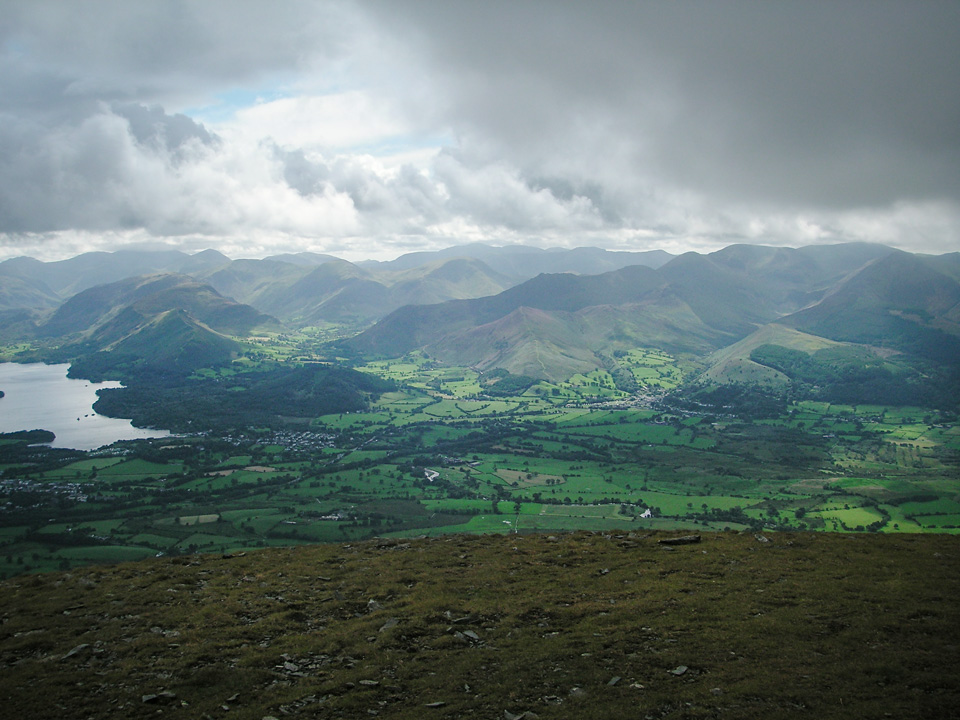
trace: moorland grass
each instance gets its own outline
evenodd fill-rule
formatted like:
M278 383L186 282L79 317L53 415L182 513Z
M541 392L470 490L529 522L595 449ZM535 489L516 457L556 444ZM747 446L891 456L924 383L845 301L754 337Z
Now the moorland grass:
M573 533L568 534L463 536L272 549L238 555L173 558L8 579L0 585L0 701L17 717L54 718L224 717L252 720L273 717L495 718L532 712L541 718L859 718L960 716L960 537L939 535L708 534L697 545L663 546L667 533Z

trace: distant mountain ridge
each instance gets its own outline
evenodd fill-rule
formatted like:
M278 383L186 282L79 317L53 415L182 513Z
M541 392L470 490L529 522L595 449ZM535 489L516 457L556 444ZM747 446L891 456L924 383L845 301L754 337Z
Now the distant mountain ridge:
M676 257L659 268L632 266L597 275L544 274L492 297L400 309L343 345L359 352L395 356L420 348L444 362L475 365L481 369L503 367L513 372L560 380L573 364L580 370L604 367L611 352L638 346L662 347L672 351L701 354L738 341L762 326L819 302L862 269L895 251L881 246L860 244L792 249L737 245L706 255L690 253ZM541 353L535 361L517 348L537 342ZM526 330L522 334L515 329L522 316Z
M525 279L544 273L572 272L582 274L599 274L631 265L644 265L656 268L668 262L674 256L662 250L642 251L612 251L594 247L581 247L570 249L553 248L547 249L518 245L495 247L480 243L472 243L430 252L416 252L403 255L394 260L385 262L370 261L360 262L360 266L393 269L408 269L432 263L437 259L462 258L472 258L480 260L497 272L512 277Z
M17 277L41 283L61 298L65 299L88 288L137 276L170 273L190 275L200 275L230 262L229 258L214 250L206 250L192 255L178 251L144 251L120 250L115 252L89 252L62 261L44 262L28 257L13 258L0 263L0 279L7 277Z
M337 352L395 358L418 349L444 363L486 370L501 368L520 375L556 381L595 369L618 370L616 358L632 348L655 348L696 360L704 370L702 380L712 383L755 383L780 388L805 378L832 358L851 373L864 362L863 350L892 360L864 365L861 382L886 387L900 376L960 377L960 252L937 256L916 255L873 244L853 243L796 248L736 245L708 254L686 253L661 264L663 253L616 253L587 247L568 251L514 247L465 246L432 253L412 253L389 263L352 263L326 255L308 253L257 260L232 260L211 250L191 257L179 252L92 254L55 264L21 258L0 265L0 333L5 341L28 338L59 339L68 347L146 355L150 346L167 342L159 357L225 358L236 352L232 337L331 324L361 332L337 344ZM86 288L56 305L58 293L91 282L98 266L102 278L155 265L189 268L191 272L136 276ZM544 272L520 282L517 268L569 267L572 262L581 272ZM587 270L639 260L647 260L591 275ZM812 365L798 361L795 351L818 355ZM178 353L175 347L193 347L191 352Z
M475 244L431 252L409 253L393 261L352 263L330 255L306 252L271 256L260 260L233 260L212 249L191 255L177 251L127 251L87 253L67 260L47 263L24 257L0 262L0 310L48 311L75 294L95 286L137 276L165 273L188 275L210 284L220 293L272 315L294 328L334 321L361 328L407 304L426 304L495 294L544 272L571 272L595 274L632 265L660 266L673 256L662 251L630 252L586 248L544 250L525 246L497 247Z

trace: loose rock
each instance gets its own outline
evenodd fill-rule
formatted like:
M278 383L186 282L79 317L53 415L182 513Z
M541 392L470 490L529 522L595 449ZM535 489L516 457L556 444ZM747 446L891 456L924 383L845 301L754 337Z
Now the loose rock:
M673 538L667 538L659 540L657 544L664 545L678 545L695 544L701 542L701 535L689 535Z
M61 659L64 660L75 656L88 649L91 645L84 643L75 647L65 654Z

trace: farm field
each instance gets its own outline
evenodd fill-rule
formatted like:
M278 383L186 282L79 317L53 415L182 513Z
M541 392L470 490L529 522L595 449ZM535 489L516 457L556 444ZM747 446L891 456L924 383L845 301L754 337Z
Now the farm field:
M796 402L774 417L710 413L674 406L664 394L684 379L683 364L662 352L637 350L627 359L641 390L633 396L618 390L604 371L571 377L566 383L535 383L513 396L486 396L480 374L468 368L439 367L421 355L370 363L358 369L395 380L396 390L382 394L366 411L320 416L293 431L243 428L234 432L126 442L90 453L52 453L27 463L4 463L0 502L0 576L150 556L213 552L229 554L257 547L457 533L552 533L579 530L688 530L960 533L960 428L953 418L919 408Z

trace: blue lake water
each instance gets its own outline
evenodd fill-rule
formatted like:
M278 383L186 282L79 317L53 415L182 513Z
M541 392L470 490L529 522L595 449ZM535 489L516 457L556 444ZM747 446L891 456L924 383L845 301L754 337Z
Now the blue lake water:
M0 363L0 388L5 394L0 400L0 432L40 429L49 430L57 436L51 447L90 450L121 440L169 436L168 431L134 428L129 420L110 418L95 413L91 406L97 401L97 389L121 387L119 382L95 383L85 380L67 378L68 363L59 365Z

